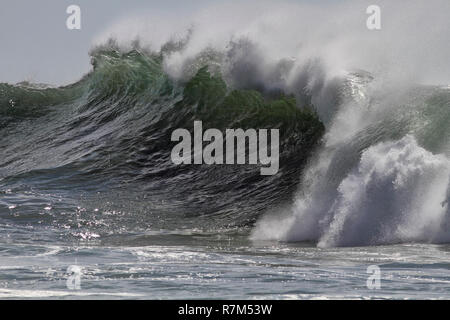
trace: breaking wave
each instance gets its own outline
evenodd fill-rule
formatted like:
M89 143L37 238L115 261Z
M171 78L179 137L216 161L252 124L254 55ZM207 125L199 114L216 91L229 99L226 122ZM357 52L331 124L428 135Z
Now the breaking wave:
M2 223L56 230L59 236L108 239L123 234L138 234L151 230L203 229L213 232L223 228L251 228L254 240L311 241L321 246L377 245L404 242L449 242L450 110L448 24L448 1L435 0L428 3L425 11L418 0L406 8L397 1L383 2L385 25L380 32L369 32L364 26L365 4L350 1L329 6L325 12L320 5L301 5L289 3L232 4L204 9L188 20L155 16L151 19L138 18L122 21L99 37L91 53L92 71L71 86L57 87L28 83L0 84L0 219ZM257 166L176 166L170 161L171 133L178 128L191 129L195 120L202 120L205 128L280 128L280 170L276 176L262 177ZM410 27L419 25L431 17L435 23L433 35L415 28L412 36Z

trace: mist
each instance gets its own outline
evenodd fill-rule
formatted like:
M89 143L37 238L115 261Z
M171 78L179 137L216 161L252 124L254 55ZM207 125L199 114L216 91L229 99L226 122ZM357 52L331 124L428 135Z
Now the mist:
M169 40L182 39L190 32L188 43L183 50L175 52L166 57L166 66L169 73L178 78L183 76L183 66L207 49L230 53L230 46L244 40L254 46L249 58L246 51L243 55L261 70L258 75L273 81L267 71L284 58L294 62L290 70L319 62L327 80L355 69L361 69L385 78L424 84L450 84L450 66L448 62L450 54L450 43L448 39L450 2L443 0L432 1L376 1L381 9L381 30L369 30L366 25L367 18L366 9L374 1L320 1L312 3L287 1L282 2L262 1L231 2L224 4L209 5L190 15L178 16L170 13L163 15L148 12L122 19L94 37L94 44L102 43L110 38L116 39L121 46L127 47L132 41L139 39L142 45L156 51ZM287 83L295 82L296 74L289 72L283 75Z

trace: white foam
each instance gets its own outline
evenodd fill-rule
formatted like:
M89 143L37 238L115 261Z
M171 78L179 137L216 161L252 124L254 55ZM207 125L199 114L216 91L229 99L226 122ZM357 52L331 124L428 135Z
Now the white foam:
M358 164L339 184L335 193L330 194L317 182L311 193L299 198L292 210L293 214L286 219L276 223L272 220L262 219L253 234L253 238L268 238L292 241L313 240L323 247L385 244L403 242L450 242L448 204L446 200L449 186L450 162L444 155L435 155L420 146L412 135L408 135L399 140L379 143L364 151Z

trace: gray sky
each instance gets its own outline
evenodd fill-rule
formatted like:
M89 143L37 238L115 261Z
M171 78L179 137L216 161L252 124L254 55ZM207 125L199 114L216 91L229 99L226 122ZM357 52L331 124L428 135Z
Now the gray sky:
M239 14L244 11L245 2L253 1L260 4L264 1L272 5L266 12L279 7L280 1L275 0L46 0L0 0L0 82L16 83L25 80L56 85L73 83L90 70L89 52L93 42L126 19L132 19L131 24L139 22L134 18L140 16L147 22L154 18L152 30L145 29L144 34L148 37L164 33L164 26L173 25L211 5L219 5L215 15L208 13L201 28L206 40L217 38L236 22L256 14L255 7L250 3L245 14ZM273 48L283 49L285 45L301 40L305 43L312 42L310 47L302 47L303 52L308 53L308 48L314 53L318 47L323 47L322 58L335 66L350 64L372 71L377 69L373 66L384 65L394 73L404 73L406 77L420 75L423 83L450 83L450 43L448 39L450 2L446 0L375 0L283 0L289 3L304 3L306 7L298 12L287 7L275 20L267 20L273 25L281 27L281 32L267 38ZM365 26L365 5L379 3L383 10L383 30L369 33ZM67 7L73 4L80 5L82 12L82 30L70 30L66 29ZM315 15L310 13L307 6L314 4L320 9ZM258 25L262 34L271 32L263 24ZM228 11L222 9L221 4L225 6L234 3ZM332 5L339 5L341 9L335 12ZM128 36L129 29L124 28L125 36ZM190 50L195 53L195 43ZM293 23L287 21L289 15ZM253 21L248 21L251 29Z
M41 0L37 1L23 0L0 0L0 82L16 83L25 80L29 80L51 84L66 84L77 80L90 69L88 52L91 47L93 38L118 19L146 10L178 12L182 14L186 14L204 4L207 0L185 0L181 1L169 0L160 1L152 0L52 0ZM67 30L66 25L66 8L72 4L80 5L82 12L82 30Z

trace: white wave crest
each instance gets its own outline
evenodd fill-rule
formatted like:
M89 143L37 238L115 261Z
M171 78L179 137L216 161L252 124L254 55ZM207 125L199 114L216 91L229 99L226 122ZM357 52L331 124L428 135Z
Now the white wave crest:
M372 245L406 242L446 242L450 240L450 226L448 197L450 170L450 161L443 155L435 155L420 147L413 136L408 135L399 140L379 143L364 151L358 164L339 184L334 194L321 194L327 190L316 184L312 193L298 199L293 209L293 215L276 224L274 220L261 220L253 234L253 239L265 239L269 238L290 241L315 241L322 247L337 246Z

